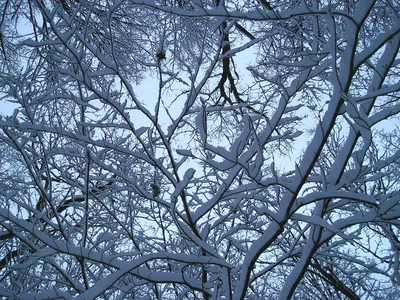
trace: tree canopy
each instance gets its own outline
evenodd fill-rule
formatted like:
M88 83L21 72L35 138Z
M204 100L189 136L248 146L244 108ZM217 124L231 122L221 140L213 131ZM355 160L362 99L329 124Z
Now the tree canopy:
M0 296L20 299L283 299L397 299L400 292L400 134L399 130L400 94L400 2L393 0L261 0L256 1L214 0L6 0L0 2L0 104L6 109L0 117Z

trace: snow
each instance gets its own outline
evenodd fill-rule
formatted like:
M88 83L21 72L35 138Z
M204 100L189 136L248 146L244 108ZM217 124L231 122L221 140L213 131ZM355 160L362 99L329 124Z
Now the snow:
M4 7L6 20L1 28L4 45L0 45L0 61L5 62L0 77L0 100L16 104L7 115L0 118L0 202L1 294L10 297L43 299L61 297L66 299L123 298L169 297L222 299L273 298L287 299L308 289L306 275L315 259L327 270L339 270L337 285L346 282L359 295L366 292L374 299L381 291L366 290L365 285L386 288L382 280L397 280L399 251L396 247L400 214L398 127L399 59L400 34L399 7L386 1L357 1L348 6L342 1L298 1L290 8L288 2L274 1L272 10L262 3L220 1L218 6L198 0L167 6L151 0L132 0L103 6L92 2L68 3L71 13L57 0L49 9L39 2L33 2L34 14L20 7L32 29L26 37L10 29L21 12ZM330 282L321 275L314 281L316 297L324 298ZM232 98L232 104L220 104L221 88ZM232 77L222 82L227 60ZM244 102L236 103L232 95L236 88ZM165 60L156 59L159 50L168 51ZM221 56L221 47L229 43L231 50ZM247 35L237 28L238 23L252 34ZM6 53L15 66L5 61ZM396 293L393 283L388 289Z

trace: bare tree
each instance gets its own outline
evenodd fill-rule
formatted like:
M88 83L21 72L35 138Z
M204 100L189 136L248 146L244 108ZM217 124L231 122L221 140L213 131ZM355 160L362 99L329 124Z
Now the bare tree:
M100 1L86 0L5 0L0 5L0 99L14 109L14 113L3 113L0 120L0 295L6 297L42 299L254 299L396 299L400 293L400 211L399 168L400 158L398 120L400 109L400 3L392 0L273 0L269 1L189 0L175 1L119 0ZM243 58L251 59L250 65L243 67Z

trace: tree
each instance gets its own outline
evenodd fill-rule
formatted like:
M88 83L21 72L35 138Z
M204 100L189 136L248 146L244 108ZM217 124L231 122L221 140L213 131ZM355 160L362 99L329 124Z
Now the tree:
M264 0L256 1L202 0L161 1L133 0L84 1L76 0L6 0L1 3L0 43L2 68L0 75L1 100L16 108L13 114L3 113L0 122L0 226L0 295L7 297L44 299L95 299L316 299L396 299L400 291L399 255L400 251L399 131L400 93L400 3L392 0ZM252 63L244 69L241 59L252 57ZM158 79L158 86L150 86L151 78Z

